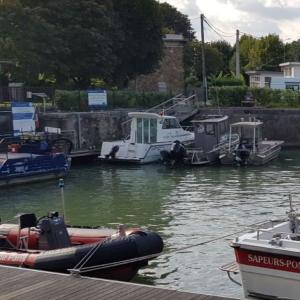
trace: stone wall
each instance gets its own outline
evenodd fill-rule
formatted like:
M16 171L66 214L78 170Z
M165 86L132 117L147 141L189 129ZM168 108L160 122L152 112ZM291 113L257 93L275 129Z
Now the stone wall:
M263 136L268 139L283 140L285 141L285 146L300 146L300 109L277 109L255 108L243 108L223 108L219 111L218 109L201 109L200 113L196 117L200 115L215 114L221 114L229 116L229 122L232 123L240 121L242 117L246 121L250 118L254 118L258 119L263 122Z
M128 119L127 115L128 111L124 110L117 110L115 111L89 112L79 113L44 113L40 115L40 123L42 127L46 126L59 127L72 139L76 147L84 149L93 148L100 148L102 141L108 141L121 139L127 136L129 132L129 123L123 124ZM253 108L226 108L219 111L219 109L201 109L195 119L201 115L218 114L228 115L231 123L239 121L243 118L246 120L250 117L254 117L264 122L264 136L268 139L273 139L284 140L286 146L300 146L300 109L275 109Z
M167 92L171 94L178 94L184 92L184 63L183 59L184 53L184 47L185 41L181 35L173 35L169 34L164 40L164 47L163 58L157 70L152 73L145 75L140 76L134 81L130 82L129 88L138 92Z
M128 134L128 124L122 124L128 119L127 115L127 111L113 111L93 112L71 113L41 113L39 118L42 129L46 126L59 128L63 131L63 135L68 138L71 139L76 149L99 149L103 141L120 139Z

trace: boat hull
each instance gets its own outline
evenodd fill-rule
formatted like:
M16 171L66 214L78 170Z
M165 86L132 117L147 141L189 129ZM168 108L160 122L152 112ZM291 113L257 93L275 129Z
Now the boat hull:
M221 154L219 157L220 161L222 165L241 165L241 164L245 165L260 166L266 164L275 159L278 157L281 150L281 144L283 143L278 143L278 144L272 147L268 152L264 154L259 152L255 153L251 153L249 157L246 161L245 163L240 163L236 158L236 157L233 152L229 152Z
M48 271L67 273L71 270L78 271L76 265L84 259L93 251L93 255L88 258L79 273L86 276L98 277L117 280L123 280L127 281L132 279L140 268L148 264L148 260L152 259L159 255L163 248L163 242L159 235L152 232L142 231L133 233L127 236L104 240L97 243L87 244L52 250L47 250L43 251L39 250L29 251L4 250L0 251L0 264L6 265L17 266L34 269Z
M99 157L103 162L112 163L123 163L145 164L157 162L160 160L160 151L170 151L172 142L165 143L147 144L137 144L131 145L122 141L120 142L104 142L102 146L101 154ZM108 154L115 145L119 146L119 150L114 157L107 157Z
M299 299L300 291L300 256L291 256L263 251L254 251L237 247L235 250L236 259L239 266L245 296L247 297L251 296L269 299L292 299L296 300Z
M67 173L66 171L62 171L60 172L56 172L32 174L27 174L24 176L18 176L10 178L1 178L0 181L0 187L15 185L29 183L38 182L46 180L49 180L57 178L65 177Z
M71 159L64 154L58 153L52 153L41 155L37 154L23 153L9 153L0 155L0 163L3 162L0 166L0 187L18 184L21 184L46 180L63 177L67 174L71 165Z

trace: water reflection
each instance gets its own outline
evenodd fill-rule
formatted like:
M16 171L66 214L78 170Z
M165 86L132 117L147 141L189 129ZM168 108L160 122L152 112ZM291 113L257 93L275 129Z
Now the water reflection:
M242 290L227 279L227 275L218 270L219 266L233 260L233 251L228 245L231 238L222 239L200 246L176 252L176 249L210 240L243 229L246 225L283 215L288 205L287 198L282 194L299 193L299 173L300 161L297 151L285 151L276 162L264 167L235 168L218 166L186 169L168 169L160 165L134 166L136 167L99 165L75 166L66 180L65 195L68 220L73 224L113 226L120 223L136 226L137 225L157 231L163 236L166 245L164 255L155 260L136 277L134 281L161 286L166 286L194 292L234 296L239 297ZM55 181L0 190L0 207L2 220L9 218L20 212L35 211L39 216L53 210L61 210L60 193ZM300 203L300 198L295 196L295 202Z

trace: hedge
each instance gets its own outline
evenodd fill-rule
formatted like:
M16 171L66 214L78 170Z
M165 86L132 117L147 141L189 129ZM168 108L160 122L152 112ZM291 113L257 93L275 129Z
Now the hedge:
M107 96L108 100L108 109L117 108L149 108L161 103L171 98L172 95L165 93L152 93L148 92L142 93L138 93L127 91L109 91ZM64 111L88 111L88 99L87 92L83 91L73 91L57 90L55 94L55 102L57 109Z
M233 87L211 87L209 90L209 97L213 106L241 106L242 100L244 100L245 96L247 92L251 92L256 100L256 105L260 106L269 107L279 107L283 108L294 107L300 107L300 96L299 92L291 90L282 90L266 88L252 88L246 87L237 86Z

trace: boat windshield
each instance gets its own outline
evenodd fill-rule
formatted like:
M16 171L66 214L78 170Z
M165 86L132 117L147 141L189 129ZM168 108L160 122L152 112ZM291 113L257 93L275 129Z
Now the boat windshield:
M164 119L162 126L162 129L174 129L179 128L181 127L177 119L169 118L171 119Z
M247 142L248 144L252 144L255 137L255 142L262 140L262 134L261 127L239 127L236 129L236 133L238 133L240 137L241 141ZM254 131L255 129L255 133Z
M149 144L150 143L156 143L157 141L157 119L141 118L137 118L137 143Z

